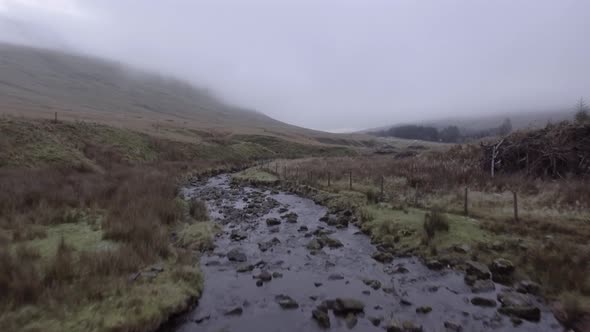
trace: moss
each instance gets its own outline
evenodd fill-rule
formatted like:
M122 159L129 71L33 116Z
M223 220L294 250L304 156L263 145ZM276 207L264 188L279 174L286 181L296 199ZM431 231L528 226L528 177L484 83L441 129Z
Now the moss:
M249 182L253 183L270 184L274 183L278 181L278 177L271 173L261 169L254 167L255 168L250 168L232 175L232 178L238 181L242 181Z
M184 248L190 248L196 250L205 250L213 248L213 243L215 235L221 231L218 225L211 222L196 222L191 224L185 224L181 225L178 234L178 245Z

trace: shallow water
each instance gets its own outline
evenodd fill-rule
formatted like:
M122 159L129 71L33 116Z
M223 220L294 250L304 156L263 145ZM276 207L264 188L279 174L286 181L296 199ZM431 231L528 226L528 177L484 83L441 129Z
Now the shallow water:
M205 289L197 307L191 312L181 318L176 330L185 332L192 331L323 331L311 317L312 310L323 301L340 297L355 298L365 303L365 310L352 330L363 331L383 331L383 326L392 319L409 320L429 331L446 331L443 324L447 321L461 325L464 331L561 331L562 329L546 306L537 302L542 311L541 321L537 323L524 321L520 326L514 326L509 317L497 314L496 309L474 306L469 301L474 295L464 281L462 273L448 269L441 271L428 270L417 258L397 258L390 264L380 264L370 257L376 250L367 236L361 234L353 224L346 229L337 229L318 221L328 210L308 199L282 192L274 193L264 189L230 186L229 176L221 175L185 189L185 195L199 197L207 201L212 218L223 225L224 232L216 241L215 251L202 257L201 264L205 279ZM342 241L343 247L334 249L324 248L315 256L305 246L314 237L306 237L298 230L303 224L311 231L321 227L334 232L328 236ZM246 264L255 264L264 261L264 270L281 273L283 277L275 278L259 287L254 277L261 272L260 267L245 273L236 272L237 267ZM278 210L281 206L298 214L298 221L294 223L281 222L276 233L264 221L271 217L281 218ZM278 201L278 206L249 214L243 212L260 194ZM283 309L275 302L275 295L288 295L300 305L297 309ZM247 256L247 263L230 262L225 255L232 248L240 248ZM334 316L330 311L331 330L348 331L345 320ZM264 253L259 249L258 243L277 237L281 242ZM232 242L230 235L233 230L243 230L247 235L246 239ZM383 286L376 291L363 283L363 279L379 280ZM494 299L503 286L496 284L496 291L477 295ZM415 313L418 306L431 306L433 311L427 314ZM243 311L241 315L226 315L226 312L240 306ZM368 318L379 317L383 323L375 327ZM399 265L406 268L408 273L392 273ZM340 274L344 279L330 280L329 275ZM400 305L401 298L409 301L412 305ZM393 292L385 292L383 288L392 288ZM314 283L322 283L318 288Z

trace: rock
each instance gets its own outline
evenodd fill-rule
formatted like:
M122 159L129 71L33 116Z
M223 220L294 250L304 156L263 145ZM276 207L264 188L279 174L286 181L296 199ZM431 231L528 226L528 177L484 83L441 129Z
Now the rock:
M298 232L306 232L308 231L308 227L306 226L300 226L298 230Z
M279 272L276 271L272 273L272 277L275 278L282 278L283 276L283 274Z
M281 224L281 221L279 219L275 218L269 218L267 219L266 220L266 224L269 226L275 226Z
M381 288L381 282L377 280L370 280L367 279L363 280L364 284L370 287L375 290L377 290Z
M358 300L351 298L338 298L334 301L333 310L335 314L344 316L350 313L357 314L355 313L360 313L364 311L364 303Z
M202 314L193 319L193 321L197 324L199 324L206 320L210 319L210 314Z
M499 313L524 319L530 321L536 322L540 320L541 316L541 312L539 308L531 305L525 306L508 306L499 308L498 311Z
M280 213L284 213L288 211L289 210L285 207L281 207L278 211Z
M408 300L403 298L400 300L400 304L406 306L410 306L413 304Z
M501 291L497 297L499 302L504 306L528 306L533 304L532 299L528 295L511 291Z
M514 266L511 261L502 258L498 258L493 261L489 268L492 273L492 279L496 282L498 282L506 284L510 282L512 278L512 274L514 271Z
M227 253L227 258L231 261L243 262L247 261L247 256L238 248L234 248Z
M495 290L495 286L493 282L489 279L484 279L486 280L476 280L472 286L471 287L472 292L475 293L485 293L490 292Z
M461 244L463 245L457 245L453 247L454 251L460 253L466 254L470 252L471 251L471 247L470 246L466 244Z
M262 284L264 284L262 280L257 280L256 282L256 286L260 287L264 285Z
M281 241L278 238L274 237L274 238L268 241L259 242L258 245L259 249L263 252L267 251L269 249L278 244L280 244Z
M374 326L378 327L380 324L382 320L382 319L377 317L371 316L367 317L367 318L372 324Z
M346 315L345 319L345 323L348 329L351 329L355 327L358 321L355 314L351 313L350 313Z
M266 271L262 271L256 278L264 282L268 282L272 280L272 276L269 272L265 270Z
M322 284L321 282L315 282L314 285L315 287L319 287L323 285Z
M164 268L162 264L154 264L152 265L145 270L148 271L153 272L160 273L164 271Z
M327 311L320 310L315 308L312 312L312 318L317 322L320 327L325 329L330 328L330 320Z
M428 306L422 306L417 308L416 309L416 313L422 314L426 314L431 312L432 310L432 308Z
M328 280L340 280L345 279L343 278L345 277L340 274L331 274L328 278Z
M393 287L384 287L382 288L383 292L384 292L388 294L393 294L395 291Z
M461 332L463 329L461 325L449 321L445 321L444 324L446 331L451 332Z
M227 316L234 315L240 315L244 312L243 311L242 307L236 307L228 310L223 314Z
M291 223L296 223L298 219L298 215L296 213L292 212L289 213L282 216L280 217L286 220L286 222Z
M467 266L466 271L467 275L475 276L478 279L489 279L491 276L490 269L489 271L488 267L481 263L473 261L467 261L466 264Z
M309 297L312 301L316 301L318 298L318 296L309 296Z
M364 290L363 289L362 294L365 295L369 296L371 292L368 290Z
M275 301L284 309L295 309L299 307L298 303L295 301L290 297L286 295L278 295L275 297Z
M426 265L429 269L434 270L440 270L444 268L444 265L440 262L437 260L430 260L426 262Z
M236 241L240 241L247 238L247 233L243 231L239 230L233 230L231 233L230 238L231 240Z
M498 241L494 241L490 246L492 250L499 251L503 251L504 249L504 244L502 242Z
M421 326L416 326L413 322L409 321L406 321L402 322L395 320L390 321L385 328L387 332L422 332L423 330Z
M251 272L255 268L254 266L249 264L245 264L238 267L236 271L240 273Z
M280 231L280 227L276 226L271 226L267 228L269 229L268 230L270 234L274 234L279 232Z
M539 295L541 291L541 285L530 280L524 280L520 282L519 282L517 286L516 291L522 293L526 293L535 295Z
M317 239L312 239L306 246L307 249L312 250L321 250L323 246L322 246L321 242Z
M327 246L330 248L338 248L343 246L343 244L339 240L331 238L327 236L323 236L319 238L319 241L322 246Z
M513 317L510 317L510 319L514 326L518 326L522 324L523 320L515 316L511 316Z
M373 254L372 255L371 257L375 260L382 263L391 263L393 260L393 256L389 253L378 251Z
M394 269L389 272L392 274L404 274L409 272L409 271L405 266L401 265L397 265Z
M482 297L474 297L470 300L473 305L485 307L495 307L497 304L495 300L493 299L486 298Z

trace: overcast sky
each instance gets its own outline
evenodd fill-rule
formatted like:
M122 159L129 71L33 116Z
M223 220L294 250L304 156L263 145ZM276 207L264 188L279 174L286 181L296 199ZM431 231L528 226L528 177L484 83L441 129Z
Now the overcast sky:
M261 111L277 119L294 124L323 130L356 129L459 115L475 115L518 110L549 110L573 106L581 96L590 97L590 0L409 0L405 1L385 0L254 0L168 1L122 0L0 0L0 15L4 20L20 24L18 29L0 29L0 39L74 49L174 75L207 87L231 102Z

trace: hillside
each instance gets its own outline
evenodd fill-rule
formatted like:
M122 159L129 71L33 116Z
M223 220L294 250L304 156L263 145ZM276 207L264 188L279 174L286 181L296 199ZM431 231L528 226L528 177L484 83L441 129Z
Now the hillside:
M320 144L314 137L326 144L338 139L338 144L348 143L342 136L310 130L286 124L255 111L247 110L226 104L205 90L196 88L185 82L131 68L121 64L96 58L62 53L55 51L0 43L0 113L37 118L53 118L56 111L60 120L83 120L132 129L168 138L193 142L204 135L233 133L242 134L259 134L282 137L291 140Z

